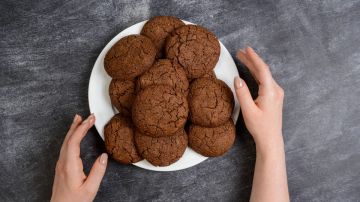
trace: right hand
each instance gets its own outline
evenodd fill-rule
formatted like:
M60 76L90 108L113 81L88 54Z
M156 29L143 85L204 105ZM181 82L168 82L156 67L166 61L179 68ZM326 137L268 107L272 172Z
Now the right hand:
M282 112L284 95L284 91L275 81L272 76L268 66L255 52L252 48L247 47L245 51L240 49L237 54L237 58L244 64L246 65L257 82L259 86L258 96L254 101L246 84L241 78L236 77L234 82L235 84L236 94L239 101L242 113L246 127L253 137L258 151L267 151L279 146L283 146L282 131Z

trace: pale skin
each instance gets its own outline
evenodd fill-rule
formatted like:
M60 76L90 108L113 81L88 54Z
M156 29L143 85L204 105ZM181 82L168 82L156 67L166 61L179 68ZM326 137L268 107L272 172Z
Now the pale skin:
M247 66L255 79L258 82L259 90L258 96L254 101L245 82L237 76L234 81L236 92L236 96L239 101L246 127L253 137L256 145L256 162L252 189L250 201L277 201L275 202L289 201L285 159L284 145L282 133L282 112L284 93L283 89L276 83L272 76L269 68L255 52L253 49L248 47L244 50L239 50L237 56L240 61ZM88 176L84 174L82 161L80 157L80 143L88 131L95 123L95 115L90 115L84 122L79 115L76 115L62 146L56 168L51 200L52 202L64 201L80 201L82 202L93 201L99 188L102 179L105 173L108 160L107 154L103 153L95 162Z
M235 78L234 83L236 91L236 95L239 103L246 127L254 139L256 146L256 162L250 201L258 202L263 201L272 201L276 202L289 201L289 197L286 170L284 145L282 131L282 113L284 94L283 90L272 77L269 67L258 55L252 48L249 47L244 50L239 50L237 54L237 58L246 65L257 82L259 86L258 96L254 101L245 82L239 77Z
M105 172L108 159L108 155L104 153L95 161L88 176L86 176L83 170L83 165L80 156L80 143L88 131L95 123L95 115L90 115L86 120L82 121L82 118L78 115L76 115L64 140L62 147L61 147L59 159L56 165L55 175L51 200L53 202L60 202L65 201L69 202L74 201L82 202L93 201L96 195Z

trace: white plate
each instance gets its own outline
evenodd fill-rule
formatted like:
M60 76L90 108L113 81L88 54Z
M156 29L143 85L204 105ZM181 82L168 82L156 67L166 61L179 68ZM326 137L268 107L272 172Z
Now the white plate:
M111 80L111 77L107 75L103 65L105 56L109 49L118 41L125 36L133 34L139 34L146 21L143 21L125 29L117 35L107 44L98 57L95 63L90 77L88 93L89 104L90 112L95 114L96 118L95 126L102 139L104 139L104 126L113 116L116 112L112 106L108 92L108 88ZM207 159L207 158L195 152L190 148L188 147L182 157L175 163L165 167L158 167L154 166L145 160L135 163L134 165L145 169L157 171L174 171L188 168L198 164ZM219 60L214 70L217 78L223 80L231 89L235 93L233 85L234 77L239 75L235 64L231 56L225 47L220 41L221 51ZM232 117L235 123L239 115L240 110L238 101L235 98L235 106ZM187 24L194 24L189 22L183 21Z

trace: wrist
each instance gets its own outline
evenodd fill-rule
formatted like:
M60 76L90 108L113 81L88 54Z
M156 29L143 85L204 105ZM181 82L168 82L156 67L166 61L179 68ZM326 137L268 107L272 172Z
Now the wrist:
M268 158L275 156L275 157L280 155L284 153L284 143L283 139L282 134L278 135L274 135L270 137L272 138L268 138L264 140L259 141L255 140L256 148L256 153L257 157Z

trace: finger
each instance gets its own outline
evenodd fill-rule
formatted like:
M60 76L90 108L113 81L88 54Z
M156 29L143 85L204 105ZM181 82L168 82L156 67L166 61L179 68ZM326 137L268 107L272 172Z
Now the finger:
M247 47L246 50L246 54L248 59L252 62L254 69L254 73L258 80L260 84L266 84L264 85L270 84L273 79L272 80L272 76L268 66L260 57L251 47Z
M69 154L73 155L74 156L78 156L80 153L80 145L81 141L84 137L89 129L94 125L95 121L95 117L92 113L89 117L80 124L69 138L67 146L68 148Z
M246 52L249 58L251 59L255 66L258 66L263 68L267 68L267 65L262 59L254 50L253 48L249 47L247 47L246 50Z
M105 153L103 153L100 157L99 156L95 162L94 161L93 167L92 167L88 177L87 178L84 184L85 188L91 193L92 193L96 194L99 188L101 182L106 170L108 159L108 155Z
M234 82L236 94L238 100L240 105L240 107L243 113L247 114L252 112L256 110L257 108L257 107L246 84L239 76L235 77Z
M67 134L64 140L63 145L67 142L69 138L73 133L77 127L78 127L82 120L82 117L77 114L76 114L73 121Z
M259 83L258 78L257 80L256 73L254 67L254 65L249 59L246 52L240 49L237 53L237 57L249 70L252 75L256 81L258 83Z
M247 58L246 52L240 49L239 49L237 53L237 57L243 64L249 68L253 69L253 65L251 61Z
M64 148L67 143L69 138L73 133L77 127L78 127L82 120L81 116L80 116L77 114L76 114L70 127L70 128L65 137L60 151L60 155L62 155L63 152L65 148Z

